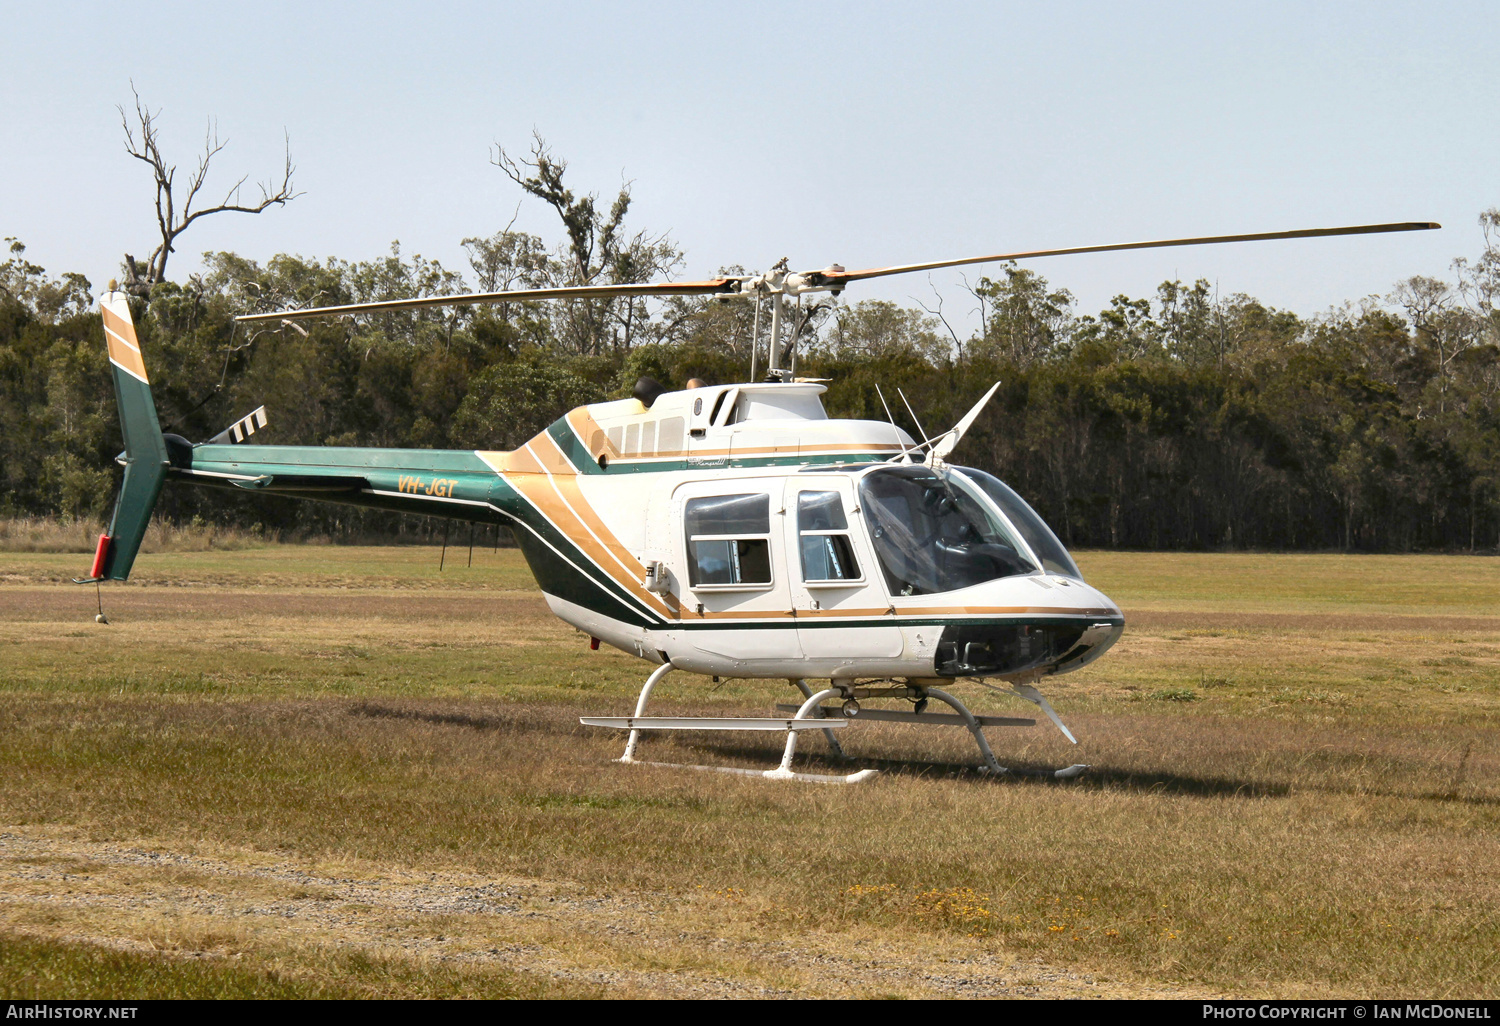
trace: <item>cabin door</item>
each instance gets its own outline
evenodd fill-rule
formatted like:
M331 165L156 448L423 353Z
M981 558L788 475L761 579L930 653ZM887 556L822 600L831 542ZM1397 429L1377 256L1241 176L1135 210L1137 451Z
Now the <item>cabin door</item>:
M782 513L783 477L704 481L681 486L672 497L672 520L677 530L678 559L673 568L680 601L683 638L707 654L737 660L744 669L800 657L790 597L791 580Z
M888 620L888 602L859 510L852 480L843 475L796 474L787 479L783 515L790 582L801 647L807 659L830 660L900 657L904 644L901 629ZM823 666L828 675L837 672Z

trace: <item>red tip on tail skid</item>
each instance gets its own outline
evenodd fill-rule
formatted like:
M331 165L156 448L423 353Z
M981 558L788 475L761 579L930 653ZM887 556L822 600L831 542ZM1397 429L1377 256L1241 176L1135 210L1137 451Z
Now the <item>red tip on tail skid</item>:
M598 650L600 643L598 637L590 637L590 650Z
M94 580L103 576L107 556L111 539L108 534L101 534L98 543L90 575Z

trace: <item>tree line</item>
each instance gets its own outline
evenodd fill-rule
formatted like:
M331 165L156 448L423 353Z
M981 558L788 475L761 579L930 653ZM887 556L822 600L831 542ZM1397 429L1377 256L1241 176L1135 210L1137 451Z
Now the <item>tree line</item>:
M1014 263L974 283L963 298L979 307L978 328L960 333L937 304L929 308L823 299L798 306L788 332L799 375L827 378L830 415L885 419L878 389L910 400L890 412L914 436L945 429L997 379L1003 388L958 455L1009 480L1072 546L1169 549L1497 550L1500 532L1500 209L1480 215L1480 256L1455 261L1449 281L1410 277L1382 298L1366 298L1312 317L1272 308L1245 294L1221 294L1205 280L1164 282L1152 297L1117 296L1104 311L1084 315L1069 291ZM384 313L248 329L232 319L245 312L553 285L663 280L681 267L682 253L668 236L628 230L629 186L607 205L566 185L568 167L538 138L525 158L498 151L493 160L524 194L557 213L560 242L509 229L462 240L468 267L453 269L392 244L389 254L365 261L280 254L263 263L227 251L204 254L202 271L178 281L127 276L164 429L199 441L263 403L271 423L257 441L317 445L514 448L574 405L623 396L642 374L679 387L688 379L743 380L749 373L754 304L701 298L579 300ZM114 493L121 442L92 282L75 272L54 276L26 260L23 242L7 238L8 259L0 265L0 515L105 516ZM418 530L415 522L334 506L201 490L168 489L163 516L343 537Z

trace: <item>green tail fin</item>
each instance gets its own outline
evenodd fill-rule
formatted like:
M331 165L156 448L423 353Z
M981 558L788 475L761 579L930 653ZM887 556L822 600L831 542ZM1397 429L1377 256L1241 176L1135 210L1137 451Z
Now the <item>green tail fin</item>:
M126 580L138 552L169 466L168 451L159 422L125 293L111 290L101 298L101 309L125 446L125 474L108 532L108 543L101 542L102 563L96 559L94 578Z

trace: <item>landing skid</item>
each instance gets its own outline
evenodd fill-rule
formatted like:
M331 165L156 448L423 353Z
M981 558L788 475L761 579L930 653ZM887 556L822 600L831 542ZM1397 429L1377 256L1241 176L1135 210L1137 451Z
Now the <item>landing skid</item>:
M634 761L640 765L665 768L684 769L718 772L772 780L793 780L806 782L840 784L850 784L862 782L877 775L879 770L867 769L844 775L783 771L779 768L775 770L758 770L738 767Z
M803 679L792 680L806 700L799 706L777 705L778 712L793 712L792 717L648 717L643 714L654 687L675 667L669 662L655 669L642 688L633 717L582 717L581 724L630 730L625 751L617 761L622 763L710 771L775 780L792 780L821 783L859 783L878 774L873 768L846 774L823 774L796 772L791 769L800 734L808 730L821 730L835 759L848 758L835 733L860 719L928 725L963 725L971 732L983 756L981 771L996 775L1038 776L1061 780L1075 778L1090 767L1080 763L1054 771L1011 770L998 764L983 732L985 726L1034 726L1035 719L973 715L956 697L938 688L913 686L863 687L837 683L815 694ZM735 767L649 762L635 758L641 730L729 730L786 731L787 738L782 760L775 770L760 770ZM858 698L904 698L914 701L919 711L933 698L949 706L957 715L859 709ZM1020 685L1014 693L1038 705L1071 742L1078 743L1044 698L1030 685ZM823 706L824 699L842 698L843 708Z

